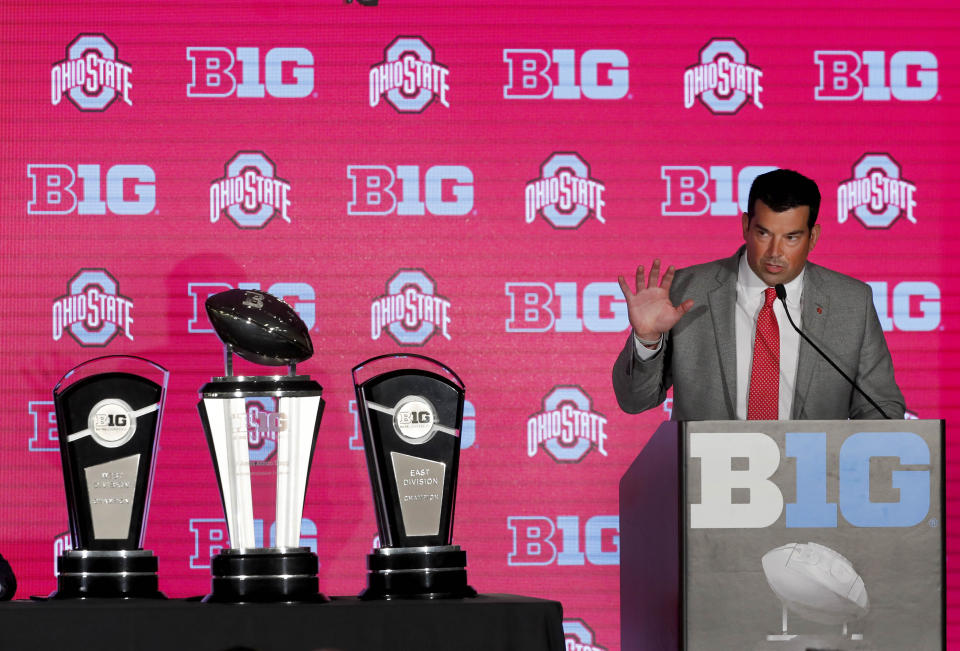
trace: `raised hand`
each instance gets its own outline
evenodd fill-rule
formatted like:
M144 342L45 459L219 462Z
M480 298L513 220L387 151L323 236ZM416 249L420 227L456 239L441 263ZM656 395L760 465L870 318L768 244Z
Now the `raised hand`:
M686 312L690 310L694 303L691 299L687 299L677 306L673 305L670 299L669 292L675 273L673 265L668 267L662 278L659 278L660 260L656 258L650 268L649 278L645 280L643 264L638 266L636 272L636 290L632 291L622 275L617 278L627 304L629 320L636 335L641 339L651 341L658 340L662 334L670 330Z

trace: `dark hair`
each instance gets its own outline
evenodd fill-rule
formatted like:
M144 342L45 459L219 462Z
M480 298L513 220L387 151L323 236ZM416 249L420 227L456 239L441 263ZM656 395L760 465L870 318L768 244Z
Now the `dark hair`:
M752 218L755 214L755 202L759 199L775 212L781 212L800 206L809 206L808 228L812 229L816 222L821 200L821 196L817 185L814 181L795 171L786 169L778 169L760 175L754 180L749 193L747 217Z

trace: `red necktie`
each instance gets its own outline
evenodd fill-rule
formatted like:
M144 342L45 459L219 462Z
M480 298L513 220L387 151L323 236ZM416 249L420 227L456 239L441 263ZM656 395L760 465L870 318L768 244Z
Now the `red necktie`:
M768 287L765 291L765 302L759 313L757 320L752 369L749 391L747 418L751 420L777 420L779 409L779 369L780 347L778 323L773 311L773 303L776 298L776 290Z

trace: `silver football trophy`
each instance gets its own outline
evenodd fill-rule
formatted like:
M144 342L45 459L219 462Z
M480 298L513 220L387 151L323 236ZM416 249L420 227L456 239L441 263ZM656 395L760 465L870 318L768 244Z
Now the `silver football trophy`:
M470 597L477 594L467 583L466 552L451 543L464 403L464 385L455 373L436 361L419 355L398 354L375 357L352 369L380 537L380 547L368 554L368 588L360 595L364 599L420 598L424 599Z
M300 546L301 523L309 473L324 405L321 386L306 375L296 375L296 363L307 360L314 352L306 325L289 305L266 292L237 289L215 294L206 300L206 311L217 335L224 344L225 376L213 378L201 388L198 406L216 472L229 534L229 545L211 560L212 591L206 600L220 602L316 601L325 599L318 591L318 558L309 548ZM288 367L287 375L239 376L233 375L233 353L253 363ZM272 545L267 542L269 522L275 522Z
M158 589L157 558L151 551L142 549L168 376L164 368L145 359L129 356L105 356L84 362L65 374L53 391L73 550L66 550L58 559L58 586L51 598L164 598Z

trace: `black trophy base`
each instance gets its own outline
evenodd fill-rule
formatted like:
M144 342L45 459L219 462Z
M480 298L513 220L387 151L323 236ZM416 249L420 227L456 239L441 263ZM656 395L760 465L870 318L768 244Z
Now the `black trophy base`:
M158 599L166 598L158 589L158 558L149 550L120 550L112 551L67 550L59 557L57 563L58 573L57 590L50 595L50 599L79 599L96 598L135 599L139 598Z
M290 548L225 549L211 560L212 581L212 592L203 601L218 603L313 602L324 602L329 600L318 591L318 557L306 547Z
M359 595L362 600L419 599L443 599L476 597L476 591L467 584L466 561L466 552L455 545L448 546L379 548L368 555L368 587Z

